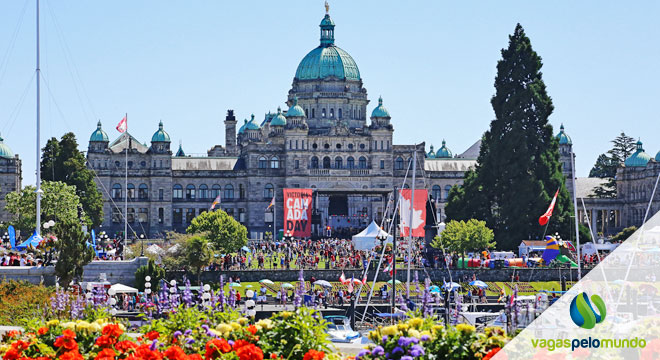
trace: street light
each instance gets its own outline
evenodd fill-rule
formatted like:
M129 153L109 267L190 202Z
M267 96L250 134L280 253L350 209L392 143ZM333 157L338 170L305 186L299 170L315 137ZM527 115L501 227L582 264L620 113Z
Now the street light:
M140 235L141 243L141 252L140 256L143 257L144 257L144 238L145 238L144 234L142 234Z

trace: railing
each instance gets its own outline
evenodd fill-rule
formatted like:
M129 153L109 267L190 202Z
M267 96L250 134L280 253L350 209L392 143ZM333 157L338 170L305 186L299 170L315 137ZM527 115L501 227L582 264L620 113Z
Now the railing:
M370 173L370 169L354 169L350 170L350 175L353 176L360 176L369 175Z

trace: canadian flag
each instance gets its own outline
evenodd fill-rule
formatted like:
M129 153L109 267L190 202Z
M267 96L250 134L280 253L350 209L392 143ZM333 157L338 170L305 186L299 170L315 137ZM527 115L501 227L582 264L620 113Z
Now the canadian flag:
M340 283L345 284L346 284L347 280L344 273L343 271L339 279Z
M126 132L127 128L127 116L125 116L118 124L116 127L117 131L121 133L122 133Z
M349 282L348 281L347 287L347 291L350 293L352 293L354 288L354 279L353 276Z
M556 202L559 190L560 189L558 189L553 198L547 210L539 219L539 223L541 226L545 226L549 221L549 220L552 215Z
M414 204L412 204L412 236L417 237L425 237L425 232L424 228L426 219L426 204L428 193L426 189L416 189L414 195ZM409 223L411 219L411 209L412 189L404 189L400 191L401 201L400 213L401 225L402 231L401 229L402 236L408 236L408 232L410 227Z
M392 260L390 260L387 266L384 270L384 272L389 272L390 276L392 276L393 272Z

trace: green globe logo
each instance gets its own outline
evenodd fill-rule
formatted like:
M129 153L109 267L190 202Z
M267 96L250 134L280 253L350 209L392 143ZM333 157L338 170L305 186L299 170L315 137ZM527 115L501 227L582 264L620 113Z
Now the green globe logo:
M588 295L584 292L582 292L573 299L570 305L570 315L573 322L580 327L587 329L591 329L595 327L595 325L603 321L606 316L606 307L601 297L597 295L593 295L590 302ZM591 302L595 305L598 310L599 315L595 312Z

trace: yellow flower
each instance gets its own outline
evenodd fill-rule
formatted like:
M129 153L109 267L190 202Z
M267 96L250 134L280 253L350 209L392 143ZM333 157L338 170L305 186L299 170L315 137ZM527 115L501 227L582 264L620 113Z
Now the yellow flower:
M82 331L80 330L88 331L91 326L91 324L85 321L78 321L76 324L76 331Z
M8 349L9 351L10 345L6 344L2 344L1 346L0 344L0 353L5 353Z
M209 329L209 331L213 334L218 337L222 337L223 336L222 332L218 331L214 329Z
M53 320L51 320L46 323L47 328L48 327L52 327L55 326L59 324L59 320L55 319Z
M231 322L230 325L232 329L233 330L237 330L241 328L241 325L239 323L235 322Z
M66 322L61 324L62 328L67 329L75 330L75 326L76 326L75 322Z
M456 329L466 335L469 334L474 333L476 329L475 328L474 326L466 324L458 324L457 326L456 324Z
M249 320L247 318L243 317L242 317L238 319L237 318L238 323L243 326L247 324Z
M398 333L397 327L394 325L390 326L389 326L382 328L381 333L384 335L392 336Z
M286 318L290 317L293 313L288 311L284 311L280 313L282 317L286 319Z
M267 329L271 329L273 326L272 320L268 319L264 319L260 320L255 324L263 328Z
M94 333L101 332L102 328L102 327L99 323L95 322L91 324L90 323L89 331Z
M423 324L423 320L419 318L413 318L408 321L408 324L414 328L420 329L418 328Z
M412 329L408 331L408 335L417 338L418 340L421 336L419 331L414 329Z
M286 345L287 343L287 341L283 339L279 342L281 342L281 344Z
M420 334L421 336L428 335L426 336L431 336L431 332L427 330L425 330L421 332Z
M397 325L398 330L403 331L408 330L409 326L406 324L401 323Z
M222 324L217 325L216 329L221 333L228 333L232 331L232 327L230 325L222 323Z

